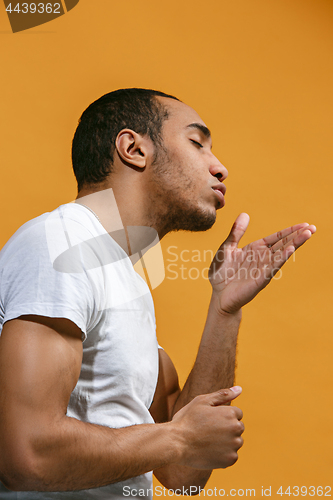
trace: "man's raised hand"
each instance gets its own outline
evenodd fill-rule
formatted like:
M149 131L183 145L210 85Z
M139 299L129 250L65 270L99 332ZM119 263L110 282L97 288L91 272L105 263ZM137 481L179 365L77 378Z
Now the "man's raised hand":
M209 279L218 298L218 305L220 312L233 314L250 301L269 283L272 278L295 251L308 240L316 230L315 226L306 223L295 225L249 244L242 248L238 248L239 242L248 227L249 217L246 213L242 213L237 218L227 238L216 253L209 270Z

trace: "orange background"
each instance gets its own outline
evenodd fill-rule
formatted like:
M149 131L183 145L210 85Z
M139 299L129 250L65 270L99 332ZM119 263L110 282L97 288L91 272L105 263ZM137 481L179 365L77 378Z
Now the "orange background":
M83 0L69 13L45 25L12 35L3 4L0 5L1 81L1 247L22 223L76 197L76 184L71 171L70 146L79 115L88 104L106 92L122 87L140 86L159 89L177 96L197 110L213 133L213 151L229 170L227 203L213 229L206 233L168 235L162 242L167 267L170 263L169 246L179 257L174 270L184 266L184 279L169 279L176 275L167 269L165 281L154 291L159 341L173 359L183 383L193 363L205 318L210 292L206 279L190 279L209 262L181 261L180 250L190 250L184 257L203 254L204 249L216 249L226 236L235 217L243 210L251 215L251 224L244 239L246 243L295 223L306 221L317 225L318 232L283 269L283 276L262 292L244 311L238 350L237 383L243 387L243 393L236 402L244 411L245 443L236 466L214 472L206 488L256 488L256 496L261 496L261 487L272 487L272 498L281 498L276 492L280 486L332 486L333 453L332 424L332 258L332 172L333 4L331 0L196 0L140 1Z

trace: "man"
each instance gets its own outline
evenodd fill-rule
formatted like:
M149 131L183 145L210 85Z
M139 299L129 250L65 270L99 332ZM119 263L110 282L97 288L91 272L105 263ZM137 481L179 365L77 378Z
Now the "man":
M149 288L132 266L154 239L151 231L160 238L172 230L208 230L215 222L216 210L224 206L226 169L211 152L211 135L204 122L193 109L169 95L141 89L126 89L107 94L94 103L83 113L73 141L73 165L78 184L78 200L27 223L14 235L1 252L1 319L3 327L0 342L1 413L0 418L0 475L3 498L17 498L10 490L22 491L19 498L39 499L60 498L120 498L137 495L150 497L152 492L150 470L168 488L195 493L206 484L212 469L229 467L236 462L244 428L241 409L229 405L241 392L240 387L233 387L236 345L242 307L267 285L274 274L298 247L309 239L316 227L299 224L239 249L238 244L250 221L246 213L238 217L227 239L221 246L210 268L212 298L196 361L184 387L181 391L175 369L168 355L157 347L153 306Z

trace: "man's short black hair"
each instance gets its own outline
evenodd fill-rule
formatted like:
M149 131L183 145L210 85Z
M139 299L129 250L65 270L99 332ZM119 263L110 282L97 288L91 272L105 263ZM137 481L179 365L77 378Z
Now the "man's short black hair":
M105 180L111 171L115 149L115 141L118 134L121 130L128 128L142 135L148 135L155 145L161 145L161 133L163 121L168 118L168 111L155 96L160 96L179 100L175 97L152 89L131 88L117 90L104 95L93 103L83 112L74 136L72 146L72 156L73 168L77 181L79 191L85 185L97 184Z

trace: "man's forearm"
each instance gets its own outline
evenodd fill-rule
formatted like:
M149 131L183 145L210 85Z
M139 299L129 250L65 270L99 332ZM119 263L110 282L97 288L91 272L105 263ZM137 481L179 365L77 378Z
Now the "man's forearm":
M218 311L216 299L212 295L206 322L196 360L182 391L177 399L173 410L174 414L198 395L210 393L220 389L232 387L234 383L235 362L238 331L241 319L241 311L234 315L222 314ZM172 464L154 472L155 476L166 486L170 488L192 488L194 492L205 486L211 474L211 470L197 470Z
M241 310L234 314L220 313L218 306L217 299L213 293L210 304L206 322L195 363L179 396L176 402L173 413L175 413L181 408L198 395L213 392L225 388L232 387L234 383L235 362L236 356L237 339L241 317Z
M37 431L36 427L33 432L34 437L22 448L23 442L16 446L22 450L13 453L7 453L6 465L2 469L2 481L11 489L22 491L57 491L86 489L103 486L137 476L152 470L177 461L180 449L171 429L172 423L158 424L147 424L118 429L113 429L83 422L65 416L62 420L52 424L51 429L46 427Z

